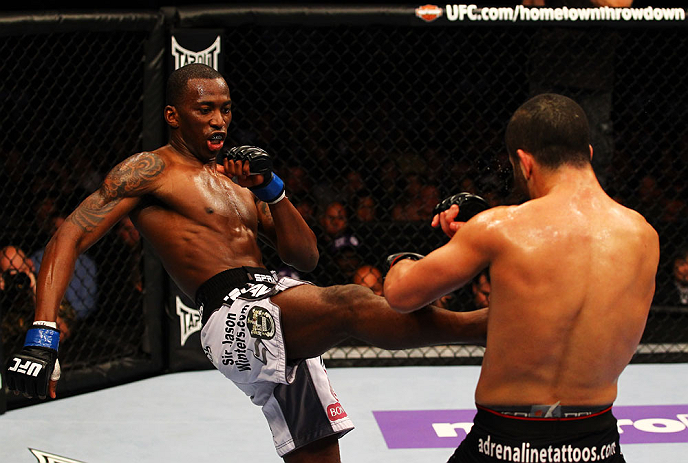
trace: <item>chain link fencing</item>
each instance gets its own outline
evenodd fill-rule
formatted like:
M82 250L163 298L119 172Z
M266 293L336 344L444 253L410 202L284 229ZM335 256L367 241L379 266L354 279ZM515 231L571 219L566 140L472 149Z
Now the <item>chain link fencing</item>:
M444 234L430 227L431 211L440 199L463 190L479 194L493 205L512 204L511 171L503 141L505 126L514 110L532 95L549 91L569 95L583 106L590 120L595 170L604 188L616 200L642 213L660 234L662 251L656 298L637 358L676 359L688 352L688 315L685 302L667 300L664 296L671 288L674 254L687 243L686 174L688 170L688 135L685 125L688 94L677 73L686 56L685 28L555 27L379 27L237 27L225 30L225 67L234 102L233 138L236 143L261 145L276 156L290 196L318 234L322 259L316 273L301 275L323 285L357 282L380 288L387 255L399 251L428 252L445 242ZM340 347L329 354L332 360L360 364L438 363L473 362L482 349L457 346L388 353L355 344ZM480 287L477 281L442 301L451 310L472 310L480 305ZM273 257L270 264L280 269L280 262Z
M446 242L442 233L430 227L431 209L444 197L464 190L481 195L492 205L513 204L511 172L503 142L504 127L514 110L532 94L549 91L570 95L584 107L591 122L595 154L593 164L603 186L617 201L641 212L660 234L662 253L656 299L635 361L685 361L688 350L688 314L686 302L671 298L676 253L688 242L685 180L688 169L688 134L685 123L688 98L682 72L688 52L684 25L659 27L600 25L594 27L513 25L424 27L388 24L382 19L371 24L268 24L259 21L223 27L223 64L235 107L229 143L260 145L274 156L277 172L286 182L288 195L318 235L321 258L317 271L298 275L322 285L356 282L380 291L386 255L404 250L425 254ZM3 266L2 337L6 355L21 346L26 327L32 318L32 294L14 273L35 274L52 231L98 184L111 167L130 154L156 146L144 146L146 92L143 64L150 28L104 31L95 26L90 30L5 35L0 43L0 96L4 110L0 116L2 226L0 243ZM140 238L126 219L87 252L79 263L60 315L65 328L60 357L67 375L78 368L100 368L105 362L149 356L150 342L143 306L146 292L156 290L142 275ZM328 365L359 365L480 363L482 347L457 345L391 352L349 341L327 353ZM485 276L441 301L449 310L475 310L490 288ZM283 273L296 273L266 248L265 264Z
M84 21L64 28L56 27L61 22L49 16L42 31L12 34L9 26L0 40L0 98L3 110L0 116L0 200L2 204L2 228L0 232L0 268L2 272L2 290L0 294L1 337L5 358L21 349L27 330L35 318L35 282L47 244L52 234L78 204L99 187L105 173L126 156L142 149L144 109L143 89L146 42L151 32L150 20L121 18L117 31L101 21ZM61 331L60 357L63 373L62 396L99 382L84 377L83 372L90 371L104 381L115 382L125 377L138 377L153 369L143 309L145 285L142 269L142 241L129 220L125 219L77 260L74 275L59 309L57 323ZM8 401L27 403L26 399L9 396ZM131 372L118 376L119 365Z

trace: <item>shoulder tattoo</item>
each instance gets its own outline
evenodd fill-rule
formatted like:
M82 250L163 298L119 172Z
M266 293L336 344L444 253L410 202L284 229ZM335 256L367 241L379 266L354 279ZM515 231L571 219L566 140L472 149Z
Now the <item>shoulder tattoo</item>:
M115 167L107 176L100 189L92 194L82 202L76 210L71 214L67 220L73 223L86 232L90 232L101 223L104 219L124 197L129 197L143 194L153 181L164 169L165 163L159 156L153 153L145 152L133 156L125 160Z
M101 188L101 189L106 200L113 200L119 198L130 196L136 196L146 192L152 183L163 171L165 167L165 163L161 157L154 153L148 152L143 152L128 158L116 166L107 176Z

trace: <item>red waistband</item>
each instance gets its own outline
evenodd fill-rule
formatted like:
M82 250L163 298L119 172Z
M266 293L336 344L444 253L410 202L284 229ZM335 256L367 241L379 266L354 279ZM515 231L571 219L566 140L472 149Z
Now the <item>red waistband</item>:
M564 421L583 420L596 417L602 415L611 411L613 405L601 406L606 408L600 410L599 407L593 406L589 407L591 410L590 414L574 417L532 417L518 416L501 412L476 404L478 409L503 418L530 421ZM583 413L587 407L583 407L575 406L574 409ZM562 409L566 410L566 405Z

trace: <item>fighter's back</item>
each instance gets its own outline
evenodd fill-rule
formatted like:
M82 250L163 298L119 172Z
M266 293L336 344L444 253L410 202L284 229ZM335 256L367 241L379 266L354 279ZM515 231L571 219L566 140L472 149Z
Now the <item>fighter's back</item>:
M657 235L640 215L616 203L597 186L556 191L518 206L497 209L481 220L492 223L487 232L496 252L490 266L492 286L487 346L480 380L476 392L476 402L485 405L527 405L560 403L564 405L600 405L612 403L616 397L616 381L633 354L641 336L654 290L654 279L658 257Z

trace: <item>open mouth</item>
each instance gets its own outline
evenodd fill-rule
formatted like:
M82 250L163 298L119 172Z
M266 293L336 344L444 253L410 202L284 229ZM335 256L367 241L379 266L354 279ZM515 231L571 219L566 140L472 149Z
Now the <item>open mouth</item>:
M209 137L207 142L208 146L208 148L212 151L216 151L220 150L223 146L224 142L224 135L220 133L216 133Z

